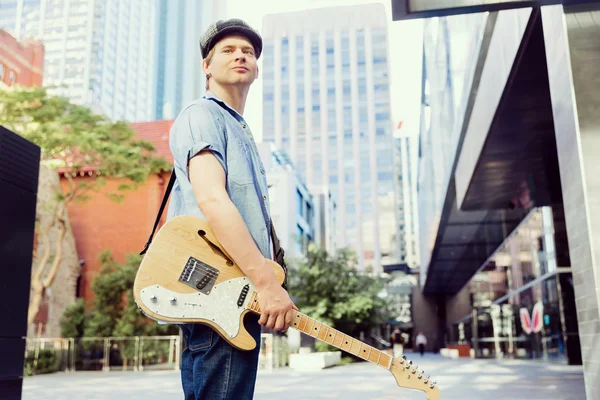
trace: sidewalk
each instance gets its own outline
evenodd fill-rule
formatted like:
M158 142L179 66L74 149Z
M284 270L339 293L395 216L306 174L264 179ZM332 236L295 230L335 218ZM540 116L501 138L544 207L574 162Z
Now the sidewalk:
M437 355L427 355L422 359L417 355L412 359L438 382L441 392L440 400L516 400L552 399L557 400L585 400L582 367L547 364L535 361L453 360L446 359ZM397 387L394 379L388 371L369 363L364 362L327 369L320 372L300 373L286 368L259 372L255 400L335 399L354 400L370 399L387 400L425 400L425 394ZM97 400L128 400L132 399L155 400L178 400L183 399L178 372L173 371L129 372L79 372L71 374L62 373L24 378L23 400L69 400L74 399Z

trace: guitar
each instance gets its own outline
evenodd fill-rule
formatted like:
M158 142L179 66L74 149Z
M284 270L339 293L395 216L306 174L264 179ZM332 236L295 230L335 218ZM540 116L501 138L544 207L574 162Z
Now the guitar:
M135 301L142 312L151 319L175 323L201 323L210 326L225 340L240 350L253 350L257 343L244 327L243 318L248 313L260 314L256 290L249 278L242 271L219 243L207 222L197 217L189 216L179 216L168 221L158 232L143 259L137 273L133 288ZM400 387L419 390L425 393L428 400L438 400L440 388L415 365L404 357L394 358L379 350L315 320L295 310L291 327L390 371ZM275 261L267 260L280 283L284 282L285 272Z

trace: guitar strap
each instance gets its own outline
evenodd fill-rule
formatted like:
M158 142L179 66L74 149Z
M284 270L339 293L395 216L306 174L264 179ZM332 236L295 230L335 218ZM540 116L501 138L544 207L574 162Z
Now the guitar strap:
M157 215L156 219L149 237L143 249L140 253L140 255L144 255L147 251L151 243L165 208L176 179L175 169L173 168L170 178ZM282 286L287 289L287 267L284 258L285 252L281 246L271 219L269 220L270 226L270 235L272 239L274 252L275 260L284 270L285 274L285 278ZM213 99L211 99L228 111L224 106L217 101Z
M164 195L155 221L152 230L143 250L139 254L144 255L147 251L151 243L165 208L176 179L175 170L173 169ZM280 246L280 242L277 236L272 220L270 220L270 229L275 255L275 261L285 270L285 279L282 287L287 288L287 267L284 258L284 249Z

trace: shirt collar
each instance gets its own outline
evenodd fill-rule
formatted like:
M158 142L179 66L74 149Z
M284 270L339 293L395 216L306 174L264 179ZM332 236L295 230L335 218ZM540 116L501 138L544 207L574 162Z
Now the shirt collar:
M208 90L203 97L210 100L214 100L216 101L228 110L232 116L241 122L244 121L243 116L242 116L232 107L209 90Z

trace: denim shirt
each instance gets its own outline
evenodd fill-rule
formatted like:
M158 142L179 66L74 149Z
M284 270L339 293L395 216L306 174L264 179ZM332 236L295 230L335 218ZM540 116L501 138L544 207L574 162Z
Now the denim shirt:
M205 219L197 203L188 175L188 161L202 150L210 150L222 166L226 175L226 190L230 198L239 211L263 257L271 258L270 233L270 214L267 182L264 167L250 129L241 115L211 92L207 92L205 96L198 99L182 110L176 119L170 131L169 143L174 159L176 179L168 209L167 219L182 215L192 215Z

